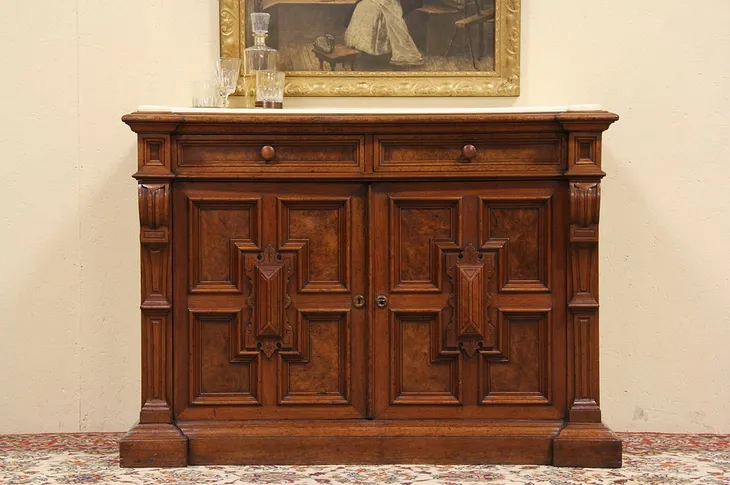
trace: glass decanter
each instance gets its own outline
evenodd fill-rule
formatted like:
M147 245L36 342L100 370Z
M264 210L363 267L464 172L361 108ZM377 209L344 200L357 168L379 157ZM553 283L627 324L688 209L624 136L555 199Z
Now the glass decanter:
M266 45L266 39L268 32L270 17L269 13L251 13L252 28L254 36L254 44L244 50L244 54L245 74L250 74L255 75L256 71L268 70L275 71L277 68L277 50Z

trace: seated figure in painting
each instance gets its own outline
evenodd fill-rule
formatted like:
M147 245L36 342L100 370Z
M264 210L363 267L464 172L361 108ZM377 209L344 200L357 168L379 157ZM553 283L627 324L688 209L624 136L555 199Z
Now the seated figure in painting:
M375 56L391 55L390 63L397 66L418 66L424 63L423 57L416 46L408 30L406 23L403 18L404 13L403 8L399 0L360 0L354 10L345 34L345 42L348 46L370 55Z

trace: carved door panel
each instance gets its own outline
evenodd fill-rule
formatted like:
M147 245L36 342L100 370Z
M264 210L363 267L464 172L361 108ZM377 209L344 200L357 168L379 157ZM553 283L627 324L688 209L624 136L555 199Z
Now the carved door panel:
M375 184L372 191L373 289L376 305L373 312L374 410L375 418L558 418L565 413L565 276L550 273L554 268L564 267L565 243L560 219L566 197L557 184L535 183L467 183L439 183Z
M179 302L174 324L176 355L190 357L175 361L175 406L178 419L259 419L357 418L366 415L367 310L358 296L367 294L365 247L365 186L352 184L199 183L178 185L175 189L175 296Z

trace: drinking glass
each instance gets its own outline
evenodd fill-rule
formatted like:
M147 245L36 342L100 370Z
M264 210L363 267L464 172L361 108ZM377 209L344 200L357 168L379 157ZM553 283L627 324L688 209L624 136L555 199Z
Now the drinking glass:
M216 65L216 78L219 85L219 92L222 102L222 107L228 107L229 105L228 97L235 91L241 66L241 58L227 58L223 57L218 59Z
M256 71L256 107L269 108L283 108L284 89L285 73L277 71Z
M192 101L193 107L213 108L221 106L222 100L219 89L219 83L216 81L198 81L193 84L193 97Z

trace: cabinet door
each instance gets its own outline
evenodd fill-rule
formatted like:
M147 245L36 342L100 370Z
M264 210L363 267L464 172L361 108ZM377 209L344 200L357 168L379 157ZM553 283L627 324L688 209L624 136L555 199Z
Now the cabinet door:
M559 418L565 413L565 273L565 244L564 225L565 194L557 183L427 183L375 184L372 191L373 289L376 304L373 313L374 404L376 418Z
M365 244L365 186L351 184L185 183L174 188L175 362L175 406L177 419L259 419L358 418L366 414L367 343L366 339L367 311L358 295L366 295Z

